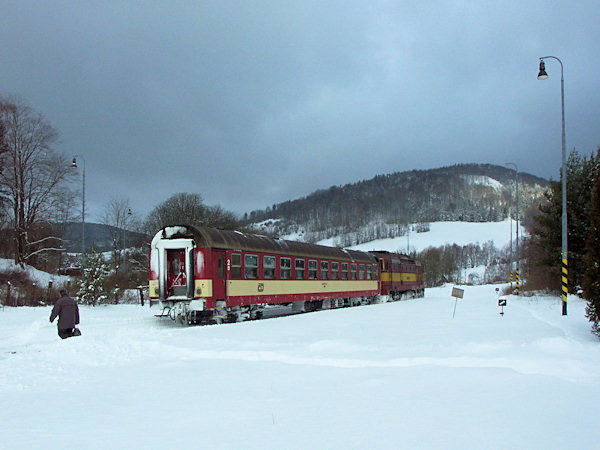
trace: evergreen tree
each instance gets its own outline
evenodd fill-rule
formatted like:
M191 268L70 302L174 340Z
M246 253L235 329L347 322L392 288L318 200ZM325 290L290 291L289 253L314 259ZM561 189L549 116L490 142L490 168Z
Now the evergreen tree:
M592 193L590 212L589 218L590 220L588 237L586 242L587 250L584 261L585 265L585 270L583 284L584 297L588 303L586 309L586 315L592 324L592 332L600 337L600 176L598 176L598 171L600 164L596 166L596 177Z
M95 306L98 304L108 303L113 296L113 292L109 289L105 289L104 284L109 271L108 265L105 262L102 254L98 253L94 247L91 252L85 255L83 275L80 282L80 288L78 294L80 303Z
M577 286L581 286L583 282L584 264L583 260L586 252L586 240L589 228L589 211L591 203L591 193L595 178L595 168L600 160L600 153L589 158L583 157L574 150L569 156L566 169L567 183L568 254L568 276L569 290L574 293ZM531 272L536 270L546 271L550 270L556 273L556 282L549 287L556 290L560 289L561 258L562 230L562 182L552 182L550 191L545 194L547 202L539 207L541 214L534 217L534 226L531 245L539 249L537 261L531 263L537 266L529 268Z

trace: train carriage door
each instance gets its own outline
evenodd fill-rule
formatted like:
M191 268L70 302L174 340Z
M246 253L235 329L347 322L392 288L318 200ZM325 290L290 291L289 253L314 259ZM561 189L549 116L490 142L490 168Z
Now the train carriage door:
M166 255L167 259L166 275L167 277L167 296L183 296L187 294L187 280L185 262L186 262L185 255L185 249L167 249Z
M218 300L225 300L225 284L226 280L225 273L225 252L221 251L213 251L213 299Z

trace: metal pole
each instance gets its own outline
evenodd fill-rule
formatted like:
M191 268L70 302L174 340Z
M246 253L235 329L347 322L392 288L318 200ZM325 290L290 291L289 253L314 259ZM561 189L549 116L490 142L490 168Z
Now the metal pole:
M124 258L124 266L125 274L127 274L127 254L126 237L128 222L132 214L131 208L128 208L127 214L124 221L124 225L123 236Z
M561 251L562 269L562 315L567 315L568 276L568 239L567 216L567 186L566 157L565 111L564 92L564 68L561 60L554 56L546 56L540 58L540 71L538 77L541 80L548 78L543 61L545 59L555 59L560 63L561 69L561 104L562 126L562 247Z
M516 243L517 247L517 267L515 270L516 294L519 295L519 284L521 280L519 279L520 274L521 260L519 256L519 169L515 173L515 182L517 185L517 231L516 229L517 241Z
M82 259L83 261L83 256L85 253L85 159L82 158L84 162L83 166L82 179Z
M512 214L510 214L510 207L509 210L510 230L510 259L509 263L510 269L510 287L512 291L513 283L513 271L512 273L513 265L513 256L512 235Z
M81 257L82 271L84 265L85 243L85 158L80 155L74 155L71 168L77 168L77 163L76 158L78 157L83 160L82 181L82 228L81 251Z
M519 194L518 171L518 166L514 163L508 163L505 165L511 165L515 167L515 173L516 195L516 268L515 272L516 284L516 295L519 295L520 285L519 270L520 266L519 243Z

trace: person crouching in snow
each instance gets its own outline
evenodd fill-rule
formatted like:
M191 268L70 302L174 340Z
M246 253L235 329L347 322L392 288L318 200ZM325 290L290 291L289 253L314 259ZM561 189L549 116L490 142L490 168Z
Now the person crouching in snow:
M80 334L79 330L74 327L80 323L79 312L78 306L75 300L69 296L65 290L61 290L60 293L61 297L56 301L49 319L51 324L58 315L59 318L57 323L58 329L58 335L63 339Z

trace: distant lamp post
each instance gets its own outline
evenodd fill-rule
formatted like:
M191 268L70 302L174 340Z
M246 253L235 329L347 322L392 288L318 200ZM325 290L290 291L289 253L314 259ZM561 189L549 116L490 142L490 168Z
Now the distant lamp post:
M126 237L127 229L126 227L123 231L123 235L124 259L124 265L125 273L127 273L127 256ZM125 220L125 226L127 225L132 215L132 213L131 208L128 208L127 215L127 216Z
M562 249L561 253L562 265L562 315L567 315L568 274L568 239L567 216L567 183L566 160L565 116L564 87L564 74L562 61L558 58L553 56L540 57L540 63L539 67L538 80L543 80L548 79L548 75L545 69L544 59L554 59L560 63L561 69L561 102L562 124Z
M81 255L82 261L82 269L83 265L85 250L85 158L79 155L74 155L71 167L77 169L77 156L83 160L82 177L82 230L81 247L82 257Z
M510 236L510 257L509 261L510 273L510 288L512 292L513 284L513 242L512 238L513 234L512 229L512 213L509 208Z
M520 266L519 243L519 194L518 171L518 166L514 163L506 163L507 166L514 166L515 170L516 197L516 268L515 272L516 286L515 294L519 296L520 282L520 274L519 270ZM512 217L511 219L511 288L512 286Z

